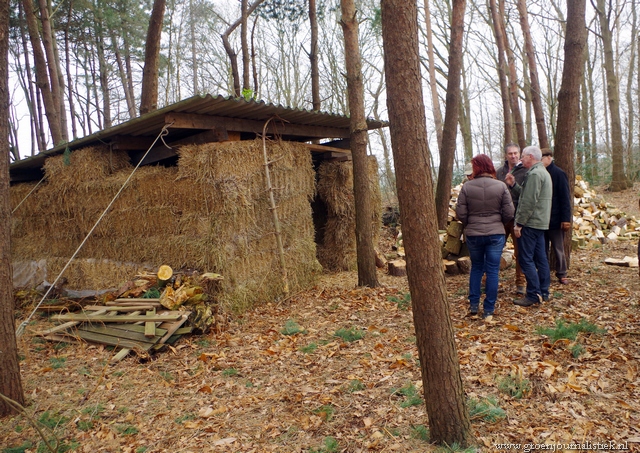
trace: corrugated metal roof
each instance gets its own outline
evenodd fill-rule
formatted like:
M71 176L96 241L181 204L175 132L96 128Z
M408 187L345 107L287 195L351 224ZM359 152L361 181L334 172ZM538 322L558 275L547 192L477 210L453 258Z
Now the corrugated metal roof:
M46 158L50 156L62 153L68 147L72 150L100 142L107 142L115 136L148 137L155 137L165 125L165 115L169 113L180 113L206 115L234 119L250 120L264 122L275 116L280 118L289 124L307 126L318 126L349 131L350 123L349 117L329 113L290 108L259 101L205 94L195 96L149 113L112 127L93 134L53 148L26 159L15 162L10 165L10 171L12 175L27 170L41 168ZM386 127L389 123L368 119L367 124L369 130ZM336 138L330 136L326 138Z

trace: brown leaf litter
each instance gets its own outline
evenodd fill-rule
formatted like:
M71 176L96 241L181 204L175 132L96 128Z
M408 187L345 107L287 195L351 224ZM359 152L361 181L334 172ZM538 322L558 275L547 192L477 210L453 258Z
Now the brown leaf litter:
M411 308L403 309L403 295L408 291L406 279L379 274L381 288L356 288L356 273L325 274L315 287L280 304L269 302L231 321L226 331L205 336L184 337L167 352L143 363L130 358L113 366L107 365L114 352L102 346L44 342L32 334L54 325L44 316L35 322L19 340L23 381L28 401L27 410L35 419L62 417L55 431L58 437L81 452L296 452L435 451L435 447L416 437L420 425L428 426L424 404L408 405L398 389L412 386L423 397ZM496 316L489 322L466 318L467 275L447 277L449 308L453 320L465 392L469 398L493 397L507 416L493 423L474 417L471 428L481 451L501 451L496 443L536 444L626 442L630 451L640 451L639 304L640 281L636 269L603 265L606 257L635 254L635 243L625 241L587 247L572 253L569 285L552 284L550 301L539 307L524 308L513 305L514 267L502 272ZM0 428L1 445L14 448L32 442L34 452L40 439L23 416L3 418ZM535 331L540 327L553 328L558 320L576 324L584 319L606 332L578 334L577 340L551 340ZM499 390L499 383L509 376L528 380L530 388L520 400ZM364 336L350 342L335 335L339 329ZM323 442L331 436L338 445L333 451Z

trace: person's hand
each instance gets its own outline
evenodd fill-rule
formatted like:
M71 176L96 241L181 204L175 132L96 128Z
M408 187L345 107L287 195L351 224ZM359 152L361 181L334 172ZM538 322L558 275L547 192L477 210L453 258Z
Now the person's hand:
M571 228L571 223L569 222L562 222L561 225L561 230L565 232L570 230Z
M512 187L515 183L515 178L512 173L508 173L505 177L505 183L510 187Z
M514 231L514 235L516 238L520 238L521 236L521 231L522 227L517 225L515 225L513 231Z

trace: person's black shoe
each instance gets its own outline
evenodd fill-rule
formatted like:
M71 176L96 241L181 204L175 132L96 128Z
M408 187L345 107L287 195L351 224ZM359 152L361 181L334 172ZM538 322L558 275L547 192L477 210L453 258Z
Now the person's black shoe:
M532 300L526 297L522 297L524 298L514 300L513 303L516 305L524 307L528 307L538 303L540 302L537 300Z

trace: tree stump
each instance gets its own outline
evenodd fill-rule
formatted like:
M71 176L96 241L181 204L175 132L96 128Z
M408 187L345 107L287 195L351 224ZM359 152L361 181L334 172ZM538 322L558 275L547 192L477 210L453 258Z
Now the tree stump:
M471 269L471 261L470 257L466 256L467 257L462 257L457 260L457 264L459 269L461 273L465 274L469 274Z
M460 273L460 269L459 269L456 261L447 260L443 260L443 265L446 273L450 275L457 275Z
M397 260L389 261L387 264L388 270L388 274L394 276L399 276L399 277L407 275L406 270L406 261L399 259Z

